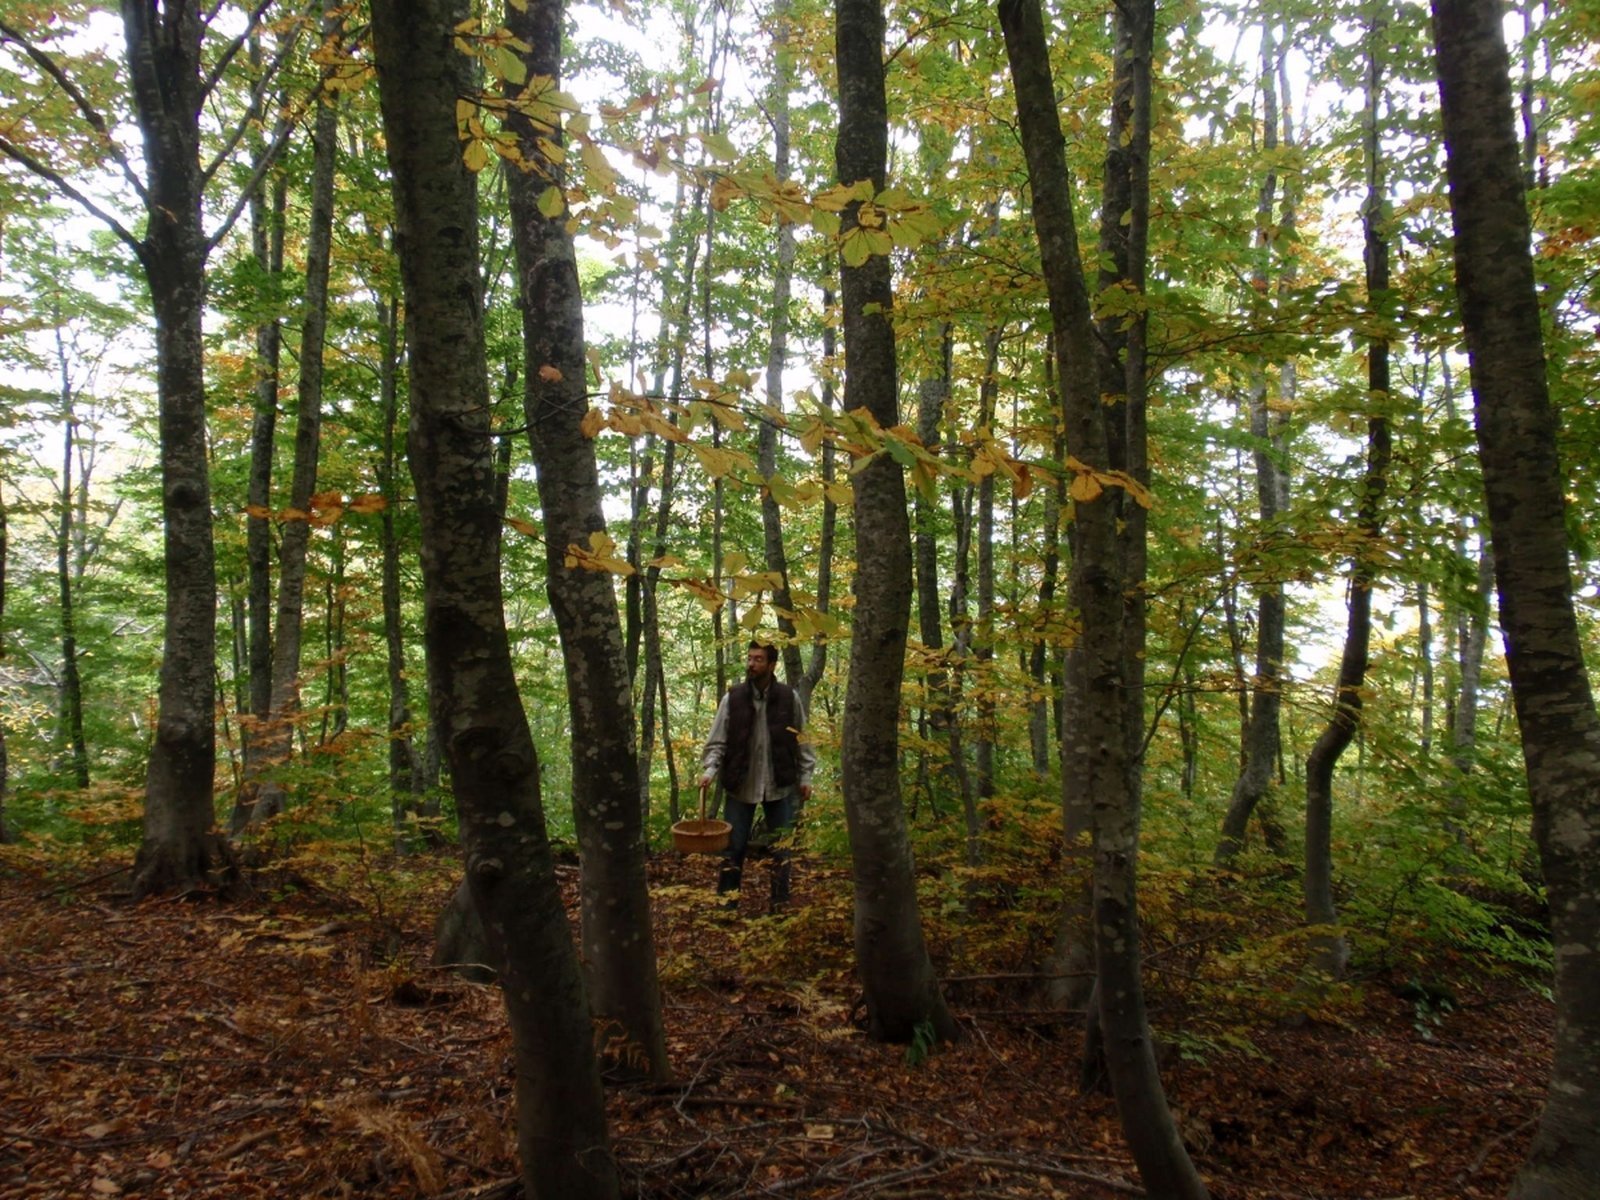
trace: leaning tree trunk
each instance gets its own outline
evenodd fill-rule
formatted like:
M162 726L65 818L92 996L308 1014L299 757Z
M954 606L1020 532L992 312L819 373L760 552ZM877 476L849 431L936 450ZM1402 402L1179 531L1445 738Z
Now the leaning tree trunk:
M855 576L855 615L843 720L842 786L852 854L854 889L854 945L867 1008L869 1035L880 1041L908 1042L917 1037L947 1040L957 1035L928 955L918 910L912 851L902 805L899 772L899 718L912 585L910 532L902 468L887 454L879 454L852 475L857 545L874 551L860 557ZM885 23L881 0L834 0L839 101L836 167L842 185L868 180L882 191L888 151L884 61ZM846 403L868 412L884 431L899 424L890 259L877 253L858 266L841 266ZM858 228L859 199L841 214L844 235Z
M426 641L429 645L431 704L451 766L469 887L498 959L512 1033L523 1187L530 1196L617 1200L621 1186L608 1143L604 1104L582 976L559 890L543 814L536 753L518 691L505 627L500 569L501 522L497 507L479 278L475 181L463 164L456 128L457 99L474 93L469 60L452 46L452 32L469 11L459 0L379 0L373 6L374 50L394 194L411 372L410 460L421 521Z
M201 177L199 147L201 13L193 0L171 0L160 9L144 0L122 0L130 80L147 162L146 233L137 250L149 283L155 319L162 497L165 607L156 732L147 770L143 835L134 870L135 895L194 886L227 854L214 835L215 740L212 681L215 655L216 583L207 449L203 343L206 245L201 223Z
M1551 917L1555 964L1556 1045L1546 1105L1528 1157L1510 1193L1517 1200L1589 1200L1600 1177L1600 952L1600 730L1575 613L1556 416L1549 398L1538 301L1530 251L1530 227L1517 148L1500 0L1433 0L1433 22L1455 243L1457 286L1472 375L1477 430L1507 658Z
M583 957L599 1042L620 1065L658 1079L668 1074L647 882L635 719L622 630L612 576L575 559L571 547L591 552L591 537L605 535L606 526L593 442L582 426L588 408L582 301L574 249L563 212L551 217L540 210L541 195L563 179L560 130L517 115L512 121L527 168L508 171L526 356L524 405L544 517L548 590L563 648L570 713L573 804L580 851ZM530 0L509 7L506 26L529 47L521 56L530 79L560 80L563 0Z
M1149 2L1118 5L1113 23L1114 53L1112 95L1100 212L1098 287L1102 295L1120 290L1138 298L1144 292L1149 202L1148 174L1154 10ZM1114 313L1095 322L1095 370L1106 407L1107 451L1112 465L1143 486L1148 486L1146 318L1140 303L1111 304ZM1130 789L1136 796L1142 789L1146 620L1147 524L1144 505L1129 494L1115 494L1124 598L1123 625L1124 721ZM1051 955L1045 963L1045 1002L1058 1010L1083 1008L1093 992L1090 882L1086 872L1073 872L1084 878L1083 891L1062 907ZM1083 858L1082 835L1090 820L1080 781L1087 777L1082 728L1063 743L1063 818L1066 861L1070 869ZM1099 1013L1090 1005L1082 1081L1089 1088L1101 1082ZM1052 529L1040 595L1042 607L1054 593L1057 549ZM1032 657L1042 682L1044 657L1042 641ZM1081 674L1081 660L1075 647L1069 654L1075 676ZM1055 495L1066 495L1065 480L1057 480ZM1058 445L1056 457L1064 460L1066 450ZM1081 677L1073 694L1082 696Z
M1392 444L1387 414L1390 385L1389 343L1379 335L1368 346L1367 402L1369 406L1367 460L1357 507L1355 529L1358 539L1350 576L1346 634L1328 722L1306 758L1306 838L1303 892L1306 923L1321 930L1311 938L1312 967L1328 978L1341 979L1350 956L1346 939L1334 928L1338 918L1333 892L1332 832L1333 778L1338 761L1360 728L1371 633L1372 590L1377 582L1382 503L1387 487ZM1387 239L1387 199L1380 155L1379 105L1383 96L1381 48L1388 24L1376 7L1368 29L1368 69L1364 139L1368 189L1363 212L1365 279L1369 311L1382 312L1389 291L1389 253Z
M300 705L299 680L302 643L306 565L311 527L311 507L318 475L323 368L334 207L337 117L333 95L316 97L310 208L298 368L297 415L289 508L281 530L276 618L271 649L271 701L268 714L246 746L246 782L232 815L231 832L237 834L284 811L285 787L271 772L290 759Z
M1111 464L1104 409L1094 368L1089 304L1072 210L1071 191L1039 0L1002 0L999 14L1016 95L1020 131L1029 171L1033 218L1055 333L1068 452L1088 468L1072 483L1078 536L1070 580L1071 599L1080 617L1084 673L1079 718L1089 729L1088 789L1093 811L1095 956L1107 1066L1125 1134L1148 1192L1165 1199L1197 1200L1208 1195L1183 1145L1162 1088L1147 1023L1142 988L1136 873L1140 800L1129 758L1122 662L1124 617L1123 556L1117 529L1117 512L1106 476Z

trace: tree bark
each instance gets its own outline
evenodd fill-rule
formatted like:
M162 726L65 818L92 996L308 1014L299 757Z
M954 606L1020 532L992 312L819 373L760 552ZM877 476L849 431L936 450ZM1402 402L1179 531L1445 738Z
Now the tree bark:
M1457 288L1466 335L1505 649L1533 809L1533 825L1550 904L1555 966L1556 1044L1546 1104L1526 1161L1511 1191L1514 1200L1577 1200L1593 1196L1600 1169L1600 953L1600 736L1600 729L1575 616L1556 414L1550 402L1530 244L1531 234L1514 123L1500 0L1433 0L1433 26L1455 244Z
M452 32L469 10L457 0L379 0L373 6L374 53L394 194L411 372L410 460L421 520L426 640L429 644L431 703L448 759L460 817L468 886L502 966L501 981L512 1032L523 1187L530 1196L617 1200L621 1188L611 1150L583 980L559 891L542 809L537 757L517 688L505 626L500 571L501 521L497 510L479 274L475 180L463 166L455 118L456 100L474 92L469 60L452 47Z
M928 955L917 905L913 857L902 804L899 771L899 715L911 597L911 538L902 468L886 453L879 453L852 475L857 545L874 551L860 557L855 576L855 618L843 720L842 783L853 865L855 950L866 1001L870 1036L879 1041L947 1040L957 1035ZM869 179L876 190L883 190L887 153L887 111L884 63L885 20L880 0L834 0L839 117L835 154L838 179L845 186ZM877 253L858 266L841 265L842 320L845 349L845 401L852 410L865 410L885 431L899 423L890 259ZM841 214L844 234L858 227L859 199Z
M5 611L8 557L9 551L8 528L8 516L4 498L0 494L0 670L4 670L7 654ZM8 795L8 756L5 723L0 719L0 845L11 842L11 835L5 819L6 800Z
M758 468L765 483L761 496L765 568L780 580L772 592L775 620L782 637L781 651L787 683L797 685L804 672L801 650L797 640L781 511L770 484L777 475L777 422L763 418L758 425ZM775 415L784 411L783 377L788 350L792 280L797 252L795 229L792 223L778 221L776 235L776 249L765 383L767 408ZM766 112L774 135L774 178L780 183L789 180L791 159L789 97L794 74L793 53L787 44L791 31L789 0L778 0L769 16L773 24L773 73Z
M374 298L380 335L379 389L382 414L382 429L377 478L384 504L380 516L381 546L381 595L388 690L388 757L391 804L397 851L403 853L419 846L437 847L444 843L438 827L429 820L439 816L437 798L428 798L422 762L415 743L409 686L405 664L405 635L400 567L400 547L394 515L399 501L396 436L399 408L399 299L380 295Z
M299 689L307 554L310 540L312 498L316 490L320 444L323 368L333 221L338 119L335 96L318 94L312 138L313 160L298 368L296 429L289 506L280 534L276 619L271 645L271 700L266 720L258 726L246 749L246 784L233 811L230 832L236 835L284 811L286 793L283 783L270 773L291 759L300 704ZM337 34L337 17L324 20L324 38Z
M992 667L994 658L996 587L994 552L995 524L995 472L984 473L977 485L975 538L977 555L976 623L968 632L967 642L976 665L973 777L973 795L968 796L965 808L968 827L968 864L976 865L980 831L978 801L993 797L995 789L996 725L995 682ZM999 352L1003 330L993 326L984 332L984 376L980 383L979 435L994 438L998 389Z
M837 521L837 505L827 489L835 480L835 448L831 440L824 440L821 451L821 476L825 486L817 554L816 611L823 617L830 612L834 540ZM811 698L826 669L828 650L828 634L820 631L813 639L809 661L797 687L807 712L811 711ZM836 336L832 325L825 325L822 334L823 361L832 361L836 348ZM834 386L830 376L823 381L820 402L824 410L831 411L834 405ZM824 312L831 309L835 298L831 288L824 286L822 299Z
M1332 828L1334 771L1340 758L1360 730L1371 633L1372 588L1377 584L1382 523L1381 510L1388 483L1392 441L1387 414L1390 398L1389 342L1380 335L1368 343L1367 402L1367 461L1357 505L1355 528L1358 540L1350 574L1346 633L1329 720L1306 758L1306 841L1303 892L1306 923L1322 930L1310 940L1312 969L1331 979L1342 979L1349 957L1347 941L1334 927L1338 918L1333 892ZM1389 292L1388 201L1381 159L1379 108L1384 93L1382 52L1388 27L1381 6L1375 6L1369 18L1364 147L1368 189L1363 211L1365 282L1369 310L1376 316L1383 311Z
M272 553L271 494L280 374L282 326L275 314L256 328L257 371L251 432L246 525L248 576L248 639L249 713L253 720L244 724L245 757L250 756L250 743L269 718L271 709L272 621L271 557ZM283 271L287 201L286 175L279 171L272 180L270 210L267 204L266 181L250 197L252 251L264 276L275 281ZM252 42L252 57L259 59L259 44Z
M573 243L562 214L550 218L539 210L539 195L565 177L560 162L546 147L560 144L561 132L518 115L511 121L529 169L508 171L526 363L524 405L544 518L548 589L562 644L570 712L573 804L581 857L582 945L590 997L608 1059L657 1080L668 1074L645 864L645 843L632 693L615 590L610 573L587 568L572 557L569 547L590 548L590 536L607 531L593 442L581 426L588 409L582 302ZM521 53L529 77L560 81L563 0L531 0L507 9L507 27L531 48Z
M58 309L56 335L63 423L62 460L57 527L57 575L62 666L59 709L60 735L74 784L80 790L90 785L89 763L83 728L83 693L77 646L74 576L72 558L75 512L73 485L73 461L77 426L65 347L63 343ZM84 478L79 485L86 490L88 481Z
M1157 1197L1196 1200L1208 1194L1187 1154L1162 1089L1146 1019L1142 988L1136 876L1140 808L1136 774L1130 769L1122 661L1124 629L1124 559L1118 536L1116 505L1101 476L1111 468L1105 414L1094 369L1089 303L1072 210L1071 190L1039 0L1001 0L999 14L1017 100L1019 126L1030 177L1031 207L1055 333L1068 451L1090 470L1073 483L1077 540L1070 580L1071 598L1080 616L1084 674L1080 716L1090 747L1087 784L1093 812L1095 957L1106 1062L1125 1134L1147 1190Z
M1285 602L1282 582L1271 578L1261 584L1258 599L1256 665L1242 749L1242 766L1231 796L1214 859L1219 867L1229 865L1244 846L1250 819L1271 791L1274 762L1279 754L1282 679L1285 648ZM1270 372L1263 361L1253 368L1248 404L1251 437L1255 444L1254 457L1261 536L1267 538L1287 504L1287 479L1281 423L1269 406ZM1273 244L1286 236L1293 220L1288 214L1275 234L1273 221L1277 190L1277 170L1269 169L1261 190L1257 213L1258 258L1251 279L1258 295L1266 295ZM1281 52L1274 39L1272 17L1267 14L1262 23L1263 150L1269 155L1278 148L1280 120L1276 65Z
M156 732L147 771L142 843L134 867L133 892L137 896L194 886L227 855L214 834L215 741L212 680L215 655L216 583L207 447L203 341L206 242L202 229L199 148L201 14L194 0L122 0L129 75L147 164L146 233L137 250L150 287L156 332L165 607Z

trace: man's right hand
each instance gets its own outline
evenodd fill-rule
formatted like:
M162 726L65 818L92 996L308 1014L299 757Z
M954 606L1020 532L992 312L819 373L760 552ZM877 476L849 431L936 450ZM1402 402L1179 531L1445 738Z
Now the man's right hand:
M714 772L707 772L702 774L699 780L699 786L702 788L708 788L715 782L716 776Z

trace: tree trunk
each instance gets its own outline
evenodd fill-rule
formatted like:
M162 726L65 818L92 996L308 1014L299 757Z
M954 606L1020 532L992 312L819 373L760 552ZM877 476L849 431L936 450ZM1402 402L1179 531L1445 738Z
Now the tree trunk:
M337 524L330 529L329 548L331 568L324 580L324 599L325 661L327 665L324 703L317 746L325 746L342 736L348 727L349 718L348 657L345 633L346 611L346 563L344 530Z
M1467 806L1466 797L1459 790L1465 777L1476 766L1476 734L1482 667L1487 641L1491 595L1494 585L1494 565L1489 546L1479 546L1476 573L1477 586L1469 608L1464 614L1458 644L1458 682L1450 719L1450 756L1452 765L1458 776L1458 792L1453 804L1453 815L1465 819Z
M582 977L556 879L541 801L537 757L517 688L505 626L500 571L501 523L496 506L478 259L476 183L462 163L455 113L456 100L473 92L469 60L452 47L452 31L469 10L455 0L379 0L373 6L374 52L394 193L411 371L410 460L421 520L426 640L429 644L431 704L450 765L460 818L467 882L502 966L501 982L512 1031L523 1189L531 1196L616 1200L621 1188L608 1142L604 1105Z
M281 529L276 615L271 656L271 702L267 717L247 744L246 783L232 816L231 831L235 835L284 811L285 786L270 773L290 759L300 705L299 686L307 554L311 527L311 507L318 474L324 352L333 221L338 116L334 96L318 96L313 131L313 160L298 371L297 416L289 509ZM337 19L324 19L324 37L337 34Z
M1372 592L1378 578L1382 504L1387 489L1392 440L1387 416L1391 384L1388 340L1380 336L1368 343L1368 384L1367 461L1356 513L1357 550L1352 563L1349 588L1347 629L1328 722L1306 759L1306 828L1303 891L1306 922L1323 930L1311 937L1311 968L1330 979L1342 978L1350 955L1345 937L1333 929L1338 920L1332 885L1333 776L1339 759L1361 728L1363 699L1370 648ZM1368 187L1363 213L1365 280L1369 312L1383 312L1389 290L1388 204L1381 159L1379 107L1384 95L1382 49L1388 26L1381 8L1375 6L1369 18L1364 147Z
M655 741L655 702L659 691L662 719L661 739L668 759L670 785L668 805L673 821L677 820L679 800L676 773L666 720L667 700L660 634L658 592L661 567L655 564L667 554L676 482L676 441L666 437L662 450L660 483L654 522L652 563L643 567L640 594L642 633L645 646L645 668L640 710L640 790L642 807L648 814L651 770ZM664 321L659 343L670 356L670 384L665 393L674 406L667 420L677 425L676 407L682 396L683 372L700 238L691 236L684 247L683 294L675 315L676 333L671 321ZM704 188L698 185L689 209L699 208ZM667 368L657 372L657 393L669 377ZM682 189L680 181L677 210L682 210ZM667 288L663 284L663 308L667 301Z
M135 896L194 886L227 854L214 835L215 740L212 679L215 656L216 583L207 450L203 341L206 242L202 230L199 146L201 14L193 0L169 0L159 9L143 0L122 0L130 80L147 164L146 232L138 253L149 283L155 320L162 494L165 611L156 732L147 771L142 843L134 867Z
M780 581L773 589L773 605L778 629L782 635L781 650L786 681L794 687L803 675L803 662L796 634L781 511L770 485L777 474L777 428L774 420L761 420L758 427L758 465L764 483L761 498L765 567ZM779 220L777 224L772 303L765 382L767 407L775 414L784 412L783 376L788 347L792 279L797 250L794 224ZM766 112L774 137L774 177L780 184L790 177L790 134L789 93L793 77L793 58L786 45L791 32L789 0L778 0L769 15L773 25L773 73Z
M857 545L874 551L860 557L855 576L855 618L843 722L842 785L853 862L855 951L866 1000L870 1036L879 1041L947 1040L958 1034L929 959L918 910L912 851L902 805L899 772L899 717L912 584L910 532L902 468L887 454L879 454L852 474ZM834 0L839 117L835 156L838 181L847 185L868 179L882 191L888 150L884 62L885 23L881 0ZM866 410L883 430L899 424L890 259L877 253L858 266L841 265L842 320L845 348L845 393L853 409ZM842 214L842 232L857 229L861 201L853 201Z
M948 736L955 717L951 695L951 679L945 663L939 567L938 503L918 489L912 497L914 526L914 565L919 637L927 657L924 688L926 697L924 708L931 741ZM937 330L937 366L918 385L917 435L929 455L938 456L942 448L941 428L950 393L953 341L950 324L941 322ZM944 774L952 780L961 764L952 758ZM934 785L930 771L930 792Z
M249 759L251 742L269 719L271 710L272 618L271 558L272 554L271 493L280 375L282 328L276 315L256 327L257 372L251 433L246 525L248 574L248 641L249 713L253 720L244 724L245 757ZM257 265L267 279L278 279L283 269L287 200L286 174L277 173L272 183L270 211L266 203L265 182L250 197L252 247ZM243 799L253 806L253 797Z
M995 794L996 708L994 700L995 679L992 672L996 591L994 552L995 522L995 472L983 474L976 491L976 535L977 563L976 622L967 637L976 664L974 762L974 790L977 800L987 800ZM985 332L984 376L980 384L979 434L993 439L998 388L999 352L1002 330L993 326ZM969 862L976 857L980 831L976 801L967 803Z
M63 425L62 463L57 528L57 574L62 666L59 709L60 737L74 784L79 790L90 786L89 763L83 728L83 696L76 638L72 555L75 508L73 498L73 458L77 424L58 309L57 345ZM86 490L88 481L84 478L80 485Z
M1052 693L1059 683L1060 654L1051 650L1060 643L1054 638L1056 601L1061 565L1061 520L1066 494L1066 479L1057 475L1043 498L1043 569L1038 591L1038 631L1028 654L1028 670L1036 693L1030 707L1030 747L1034 773L1041 778L1050 773L1051 745L1056 725L1052 715L1060 709ZM1064 456L1064 447L1058 431L1052 453L1059 462ZM1053 369L1049 372L1053 382Z
M5 610L8 554L9 550L7 511L3 495L0 495L0 671L5 668L7 653ZM5 818L5 804L8 793L8 759L5 723L0 719L0 844L7 844L12 840Z
M1234 787L1215 854L1217 866L1229 865L1244 846L1250 819L1271 791L1274 760L1279 755L1282 675L1285 646L1285 602L1282 582L1271 578L1261 584L1258 599L1256 664L1248 719L1242 747L1243 764ZM1281 419L1274 416L1269 402L1270 376L1267 363L1259 362L1253 368L1248 404L1262 539L1269 535L1288 501ZM1269 169L1261 190L1257 214L1258 255L1252 281L1258 295L1266 294L1274 244L1287 236L1293 220L1287 214L1276 233L1273 220L1277 188L1276 169ZM1277 60L1282 52L1275 42L1271 15L1262 21L1263 150L1269 157L1278 148L1280 120L1277 85Z
M837 505L827 489L835 480L835 448L831 440L824 440L821 451L821 475L825 486L817 554L816 612L825 617L830 612L834 539L837 520ZM827 632L819 632L813 640L809 663L797 687L808 713L812 711L811 698L826 669L828 642ZM835 333L832 325L825 325L822 334L824 361L831 361L836 350ZM825 411L832 411L835 397L832 380L830 376L823 381L820 403ZM826 285L823 289L823 311L831 310L835 294Z
M1128 709L1122 672L1124 625L1123 551L1119 544L1116 505L1101 476L1111 468L1106 418L1094 369L1089 305L1072 210L1072 193L1038 0L1001 0L999 14L1016 95L1020 131L1029 170L1032 213L1055 333L1068 451L1089 469L1074 480L1077 538L1070 582L1072 603L1080 615L1084 673L1080 715L1090 745L1088 791L1093 808L1095 953L1105 1056L1125 1135L1146 1187L1152 1195L1179 1200L1195 1200L1208 1194L1185 1150L1162 1088L1146 1019L1142 988L1136 878L1140 805L1125 726Z
M384 501L380 517L381 541L381 593L388 690L388 746L389 782L397 851L403 853L419 846L438 847L444 842L438 829L429 819L439 816L437 799L428 799L421 760L415 744L409 686L405 671L405 635L400 567L400 547L395 528L395 509L399 501L396 436L399 386L398 299L375 297L380 339L379 389L382 412L382 437L377 474L380 493Z
M1530 229L1513 118L1508 61L1499 0L1433 0L1433 25L1455 243L1457 286L1468 350L1505 648L1534 814L1533 826L1549 897L1555 962L1556 1045L1546 1105L1528 1157L1510 1193L1517 1200L1576 1200L1593 1197L1600 1170L1600 953L1600 760L1600 723L1585 667L1576 617L1565 521L1564 476L1557 456L1556 417L1549 398L1538 301L1530 251Z
M569 547L590 548L591 535L605 535L606 526L593 442L582 427L588 409L582 302L574 249L565 214L549 217L539 210L540 194L564 178L559 158L547 149L560 144L562 133L519 116L512 121L528 169L508 171L526 359L524 405L544 518L548 589L562 644L570 712L573 804L582 864L582 946L590 997L607 1055L629 1069L660 1080L668 1074L645 865L645 845L632 695L613 577L575 561ZM507 27L531 48L521 53L529 78L560 79L563 0L531 0L507 9Z

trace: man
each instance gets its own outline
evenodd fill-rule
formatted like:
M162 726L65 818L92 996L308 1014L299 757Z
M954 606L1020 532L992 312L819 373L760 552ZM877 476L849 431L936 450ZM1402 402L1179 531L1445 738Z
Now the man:
M790 885L789 851L781 837L793 829L801 802L811 797L815 758L814 748L798 736L804 725L803 704L797 692L776 680L777 647L753 639L748 648L746 679L724 694L703 750L701 788L720 780L727 797L726 818L733 828L718 877L718 895L738 892L757 804L761 804L767 828L775 840L771 874L771 908L776 911L788 902ZM736 896L727 902L728 909L737 909Z

